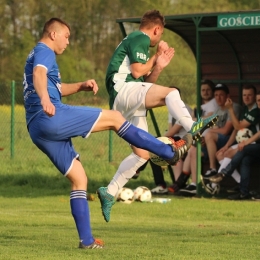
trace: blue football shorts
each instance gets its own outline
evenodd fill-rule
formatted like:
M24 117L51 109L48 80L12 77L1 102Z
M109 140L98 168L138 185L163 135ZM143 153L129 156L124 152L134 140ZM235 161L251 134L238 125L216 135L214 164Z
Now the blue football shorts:
M101 115L103 109L89 107L71 106L63 104L55 104L56 110L55 115L52 117L47 116L43 111L39 112L29 124L28 129L33 142L40 150L46 154L61 173L66 176L70 170L74 159L79 158L79 154L74 149L71 139L73 137L82 136L83 138L87 138Z

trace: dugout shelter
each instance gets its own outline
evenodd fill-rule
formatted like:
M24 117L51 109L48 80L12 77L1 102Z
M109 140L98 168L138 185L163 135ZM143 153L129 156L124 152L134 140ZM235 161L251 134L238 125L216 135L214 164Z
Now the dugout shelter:
M224 12L214 13L200 13L176 15L166 15L165 18L166 23L165 28L180 36L187 44L191 50L196 60L197 96L197 107L200 107L200 80L207 78L212 80L216 83L220 82L225 83L229 86L231 97L237 102L241 103L241 90L243 85L252 84L260 90L260 52L259 48L260 44L260 10L252 10L250 11ZM131 23L140 24L141 17L134 17L132 18L121 18L116 20L120 27L122 33L125 38L126 35L126 24ZM156 125L156 121L151 110L151 115L157 134L160 134ZM201 172L201 166L199 158L198 161L197 172ZM200 158L199 152L197 157Z

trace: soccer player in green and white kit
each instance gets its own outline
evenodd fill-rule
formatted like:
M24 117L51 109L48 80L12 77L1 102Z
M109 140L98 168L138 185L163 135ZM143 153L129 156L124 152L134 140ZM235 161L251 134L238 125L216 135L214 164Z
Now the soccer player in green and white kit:
M198 140L203 131L214 124L217 119L215 115L203 120L194 122L180 97L179 92L174 88L170 88L154 84L162 71L169 63L174 55L174 48L169 47L167 43L160 40L164 30L165 20L159 11L153 10L145 13L141 20L139 30L131 33L118 45L109 63L106 76L106 85L110 98L110 105L111 109L120 111L126 119L143 130L148 131L146 116L147 109L150 109L166 105L172 117L183 126L185 130L190 132L195 140ZM97 190L101 204L102 212L106 221L110 221L110 212L114 202L114 198L120 188L124 186L135 173L137 169L145 163L149 158L149 153L142 149L132 146L133 152L128 157L123 160L108 187L102 187ZM150 57L149 48L157 45L158 43L156 54Z

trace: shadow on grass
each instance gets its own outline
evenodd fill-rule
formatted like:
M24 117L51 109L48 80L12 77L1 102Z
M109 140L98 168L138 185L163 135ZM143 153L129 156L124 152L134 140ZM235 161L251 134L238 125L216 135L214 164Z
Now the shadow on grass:
M38 174L11 175L2 175L0 183L0 196L12 198L17 197L39 197L61 195L69 195L70 191L70 183L68 179L60 174L56 175L45 175L36 173ZM106 176L99 176L98 179L99 180L88 177L88 193L95 193L98 188L102 186L107 186L112 178L111 174L110 179ZM134 189L139 186L151 186L151 182L144 180L130 180L126 186L132 189Z

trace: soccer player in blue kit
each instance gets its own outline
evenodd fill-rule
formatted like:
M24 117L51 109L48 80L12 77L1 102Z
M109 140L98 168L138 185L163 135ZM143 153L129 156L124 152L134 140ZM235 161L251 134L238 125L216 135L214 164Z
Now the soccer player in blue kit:
M119 111L88 107L66 105L61 102L61 97L70 95L82 91L92 91L95 95L99 89L94 79L87 80L82 82L67 84L61 82L61 78L58 66L56 62L56 55L61 55L69 43L70 31L70 26L65 22L58 18L52 18L44 24L42 36L40 40L30 53L27 58L24 71L24 104L26 112L26 120L29 133L31 138L34 143L41 151L47 155L52 162L63 175L67 177L71 184L70 203L72 213L80 239L79 248L91 249L104 247L104 242L93 237L91 229L88 203L86 199L87 183L87 176L79 159L79 155L74 149L71 139L72 137L81 136L86 139L91 133L107 130L113 130L122 138L130 144L152 152L165 159L171 164L176 163L190 147L192 143L192 135L188 134L181 140L170 145L165 144L146 132L129 123L122 115Z

